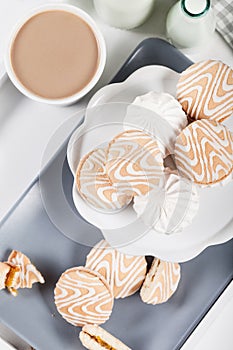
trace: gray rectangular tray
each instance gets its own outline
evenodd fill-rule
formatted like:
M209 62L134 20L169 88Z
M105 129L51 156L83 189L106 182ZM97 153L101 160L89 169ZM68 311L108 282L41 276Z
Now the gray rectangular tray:
M24 195L3 221L0 227L0 260L5 260L11 249L21 250L31 258L45 276L46 284L34 286L32 290L21 290L17 299L3 291L1 292L0 313L0 320L12 329L20 336L38 350L73 350L84 349L78 339L79 328L75 328L64 321L57 312L53 300L53 292L55 284L62 272L70 267L84 264L86 256L90 248L74 242L63 235L51 222L44 207L40 191L40 185L37 179L28 189ZM170 350L179 349L233 278L233 240L224 244L208 248L196 258L191 261L182 264L182 276L178 290L175 294L167 303L156 306L147 305L141 302L138 294L122 300L116 300L111 318L103 327L110 331L135 350ZM143 41L136 49L114 78L114 82L123 81L134 71L142 66L156 64L164 65L180 72L190 65L190 61L171 45L160 39L151 38ZM57 213L66 220L65 215L60 206L59 196L63 193L74 215L77 215L77 231L83 235L93 233L98 241L101 237L101 233L95 228L81 219L75 211L72 201L71 192L73 180L66 159L66 145L64 145L42 175L41 184L45 183L49 184L48 197L53 198L52 202ZM56 185L57 173L62 173L62 190L59 195Z

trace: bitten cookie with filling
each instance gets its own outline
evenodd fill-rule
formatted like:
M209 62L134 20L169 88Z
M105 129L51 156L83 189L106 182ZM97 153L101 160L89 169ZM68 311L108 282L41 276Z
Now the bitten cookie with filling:
M93 350L107 350L105 349L114 350L131 350L129 347L124 344L119 340L102 328L98 326L94 325L85 325L79 335L79 337L83 345L86 349Z
M65 320L75 326L83 326L86 324L95 324L97 325L102 324L108 320L111 314L114 300L110 287L104 277L98 272L80 266L68 269L62 274L57 283L54 291L55 299L55 303L58 311Z
M106 150L103 148L99 148L92 151L83 157L79 163L76 173L76 181L77 189L82 198L86 201L92 206L98 210L106 211L109 212L113 211L118 210L127 205L131 201L132 197L128 196L129 195L123 193L112 184L107 174L105 165L106 161Z
M200 185L209 186L219 183L224 183L232 179L233 159L233 135L227 127L214 121L204 120L200 120L192 123L181 132L176 141L175 150L175 157L176 165L180 174Z
M113 185L117 187L121 191L131 196L133 196L145 194L156 187L162 180L163 170L164 170L163 163L163 159L156 139L152 136L140 130L127 130L117 135L109 144L107 152L107 158L106 167L107 173Z
M7 284L7 281L11 267L7 264L2 262L0 262L0 290L5 289Z
M34 283L46 283L42 275L38 270L31 262L29 258L24 254L18 251L13 250L9 256L7 262L0 263L0 289L7 288L12 295L16 296L18 293L18 289L28 288L32 288Z
M133 294L138 291L142 284L145 278L147 267L147 263L145 257L141 257L128 255L121 253L115 249L111 248L109 244L104 240L102 240L91 250L87 257L85 266L102 274L109 284L115 298L124 298L129 296Z
M180 279L180 265L177 263L167 262L154 258L150 269L146 276L145 280L140 291L140 294L142 301L148 304L160 304L165 302L174 294L177 289Z
M232 115L233 111L233 70L227 65L219 61L213 60L209 60L196 63L192 65L181 74L177 87L177 98L187 115L193 120L202 119L208 119L220 122Z

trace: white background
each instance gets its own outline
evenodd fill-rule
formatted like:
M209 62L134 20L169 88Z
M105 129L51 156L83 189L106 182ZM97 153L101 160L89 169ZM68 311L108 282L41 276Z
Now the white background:
M79 111L85 107L92 94L102 86L108 83L140 41L148 37L163 37L165 32L165 18L169 7L174 1L156 0L153 14L144 25L131 31L126 31L112 28L102 23L95 14L91 0L73 0L64 2L74 4L84 9L96 19L105 37L107 48L107 64L103 76L95 89L85 98L77 104L69 107L54 107L36 103L29 100L21 95L7 79L0 88L0 200L0 220L4 216L38 173L40 169L43 152L51 136L59 125L60 125L75 112ZM227 290L185 345L184 349L207 350L212 349L233 350L233 334L232 330L233 318L233 289L231 285ZM45 2L41 0L11 0L9 1L1 1L0 8L0 53L2 53L8 34L16 20L25 13L26 9ZM232 51L216 32L213 38L204 48L184 52L194 61L209 58L219 59L232 66L233 61ZM21 349L25 348L23 344L3 327L0 327L0 334ZM58 146L69 130L65 129L63 134L57 142ZM0 341L0 350L5 349ZM1 54L0 56L0 77L1 73Z

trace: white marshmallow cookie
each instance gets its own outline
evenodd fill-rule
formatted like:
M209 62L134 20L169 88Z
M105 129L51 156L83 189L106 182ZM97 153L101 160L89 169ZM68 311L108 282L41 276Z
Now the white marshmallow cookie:
M144 95L138 96L128 108L124 121L124 129L137 128L141 129L153 135L157 141L160 149L164 157L173 153L176 138L187 125L188 121L185 113L182 109L182 107L178 101L171 95L167 93L161 93L152 91Z
M197 213L199 208L199 196L196 185L192 183L192 182L173 173L166 172L164 176L164 187L159 187L144 196L139 196L134 198L134 203L133 207L138 217L141 218L145 225L152 228L157 232L166 234L170 234L180 232L192 223L192 221Z

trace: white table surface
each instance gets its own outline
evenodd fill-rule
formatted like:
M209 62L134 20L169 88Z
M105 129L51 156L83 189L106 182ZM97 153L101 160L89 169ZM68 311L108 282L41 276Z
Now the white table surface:
M24 191L32 180L36 177L41 167L41 163L44 150L55 130L73 114L85 108L90 96L102 86L107 84L139 42L148 37L164 37L165 29L165 19L169 6L175 1L169 0L156 0L154 12L148 21L139 28L129 31L112 28L102 23L96 15L91 0L69 0L64 2L76 5L84 9L96 19L105 37L107 48L107 63L103 76L94 90L79 103L68 107L54 107L36 103L22 96L7 79L0 89L0 168L1 172L0 181L0 221ZM222 297L220 305L215 312L214 307L210 312L214 315L204 319L185 345L184 350L194 349L196 350L209 349L216 350L221 346L221 350L228 350L233 349L233 340L232 331L229 326L233 324L233 290L232 285ZM220 36L216 33L204 48L182 51L194 61L210 58L219 59L232 66L233 62L233 53ZM0 7L0 27L5 28L4 37L6 37L13 23L21 13L17 13L12 9L12 15L1 2ZM25 344L2 326L0 330L0 335L20 349L26 349ZM66 127L51 149L51 155L65 137L69 131ZM0 350L10 349L2 344L0 339ZM22 6L27 0L13 0L22 2Z

